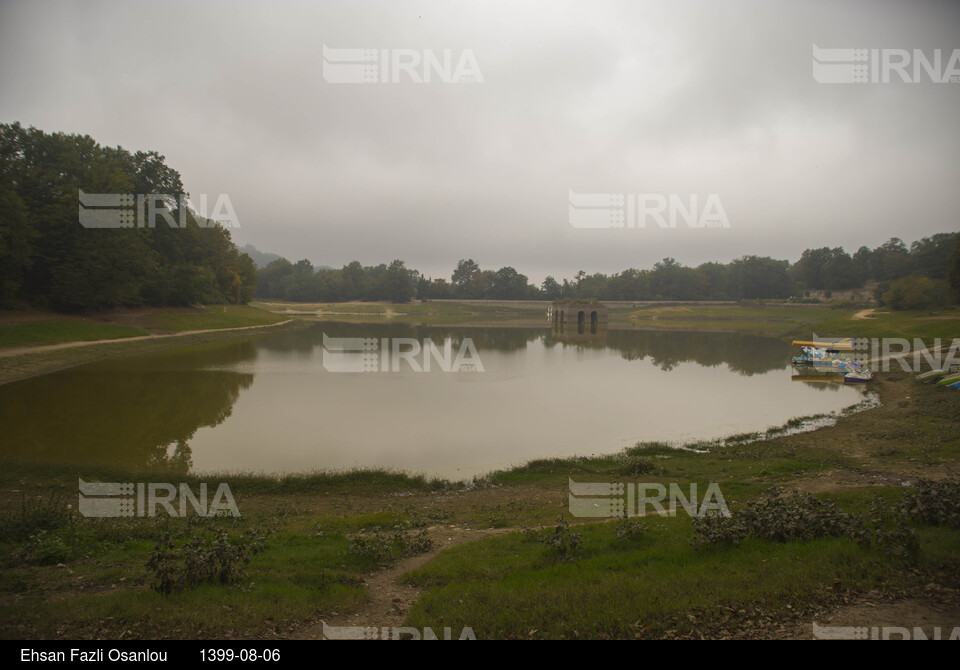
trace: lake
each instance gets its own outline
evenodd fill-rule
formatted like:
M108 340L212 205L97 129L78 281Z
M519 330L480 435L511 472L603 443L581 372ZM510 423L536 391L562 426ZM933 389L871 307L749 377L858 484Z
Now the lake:
M4 458L78 465L107 464L140 470L153 468L193 473L239 471L274 473L384 466L460 480L538 458L612 453L640 441L710 439L780 426L793 417L836 411L861 401L863 388L847 385L792 382L789 344L777 339L735 334L608 330L559 333L548 328L456 327L316 322L300 330L91 364L0 387L0 453Z

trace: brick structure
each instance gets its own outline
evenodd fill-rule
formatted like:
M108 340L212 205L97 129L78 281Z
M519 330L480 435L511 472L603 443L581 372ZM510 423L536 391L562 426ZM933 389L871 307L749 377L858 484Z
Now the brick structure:
M605 305L595 302L578 302L556 301L547 309L547 318L553 328L562 331L571 330L582 334L587 333L596 333L600 330L605 330L608 323L608 312Z

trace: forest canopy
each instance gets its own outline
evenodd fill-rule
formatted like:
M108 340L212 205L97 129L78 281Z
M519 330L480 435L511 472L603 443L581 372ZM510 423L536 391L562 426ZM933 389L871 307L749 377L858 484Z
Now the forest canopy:
M186 210L173 209L167 213L178 226L172 227L161 220L156 226L92 229L79 224L79 191L95 194L163 194L179 198L185 191L178 172L165 164L164 157L154 151L132 153L120 147L103 147L88 135L52 134L15 124L0 124L0 306L36 306L68 311L80 311L139 305L181 305L211 303L247 303L253 296L257 273L252 258L238 251L226 227Z
M364 266L356 260L340 268L316 267L306 258L294 263L279 257L260 269L256 294L259 298L301 302L332 302L356 300L405 302L414 299L492 299L496 300L586 298L606 300L704 300L801 299L812 290L828 292L872 286L876 297L894 309L923 309L941 307L960 296L960 234L942 233L907 244L895 238L872 250L862 246L852 257L843 248L806 249L797 263L757 256L744 256L727 263L709 262L690 268L668 257L648 269L629 269L613 274L579 272L571 279L558 280L548 275L538 288L512 266L486 271L472 259L461 259L449 279L427 277L396 259L391 265Z
M871 286L878 300L895 309L933 309L960 298L960 233L942 233L907 244L895 237L873 250L863 245L852 255L840 247L807 248L796 263L748 254L727 263L707 262L691 268L667 257L648 269L631 268L612 274L578 272L572 279L548 277L537 287L515 268L484 269L472 259L461 259L449 279L427 277L399 260L368 267L354 260L338 269L262 253L250 245L239 251L226 227L195 212L170 205L163 213L174 226L158 221L154 227L131 224L126 228L90 229L78 220L80 194L185 194L181 178L159 153L103 147L87 135L50 134L15 123L0 125L0 307L34 306L67 311L84 311L126 306L246 303L254 297L299 302L378 301L406 302L415 299L495 299L708 300L803 299L812 291L830 292Z

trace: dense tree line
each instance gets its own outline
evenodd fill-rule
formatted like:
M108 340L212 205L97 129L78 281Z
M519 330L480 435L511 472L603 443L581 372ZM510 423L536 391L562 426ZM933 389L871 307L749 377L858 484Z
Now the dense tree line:
M553 277L547 277L540 288L544 296L549 299L570 298L593 298L611 300L725 300L771 298L788 298L791 294L791 287L787 272L789 263L765 257L746 256L725 264L711 262L688 268L668 257L649 270L630 269L609 276L601 273L589 275L582 271L577 273L572 281L565 279L558 283Z
M891 281L910 276L923 277L933 280L945 280L949 277L951 258L957 246L957 234L942 233L913 242L909 248L897 237L872 250L863 246L852 256L841 248L807 249L796 264L790 268L791 279L805 289L818 289L839 290L861 287L866 283Z
M185 227L172 228L161 221L156 227L96 229L85 228L78 221L79 191L96 194L165 194L177 197L184 193L179 173L165 164L164 157L153 151L132 153L121 148L102 147L88 136L48 133L16 124L0 124L0 306L34 305L63 310L86 310L135 305L181 305L201 303L244 303L251 300L256 283L256 269L250 257L238 251L226 228L188 212ZM171 215L180 226L180 212L173 208Z
M512 266L486 271L471 259L460 260L450 279L426 277L397 259L388 265L364 266L355 261L337 269L255 252L263 266L258 273L253 259L235 247L227 229L188 212L186 227L88 229L78 224L79 193L183 194L180 175L156 152L135 152L101 146L88 136L52 134L14 124L0 124L0 307L32 304L65 310L84 310L145 304L245 303L255 295L265 299L332 302L353 300L407 302L413 299L537 299L592 298L604 300L714 300L783 299L813 290L845 290L877 282L876 297L895 309L933 308L960 298L960 233L943 233L907 245L896 237L876 248L862 247L852 256L841 248L806 249L797 263L750 255L725 263L710 262L689 268L668 257L649 269L629 269L610 275L580 271L572 279L547 277L538 288ZM179 223L179 213L170 214Z
M306 259L292 263L284 258L279 258L258 271L257 298L302 302L377 301L407 302L418 295L418 282L422 279L419 274L406 268L403 261L395 260L391 264L366 267L355 261L340 269L316 268Z
M390 265L364 266L355 261L339 269L315 268L307 259L293 263L281 257L260 270L256 296L269 299L329 302L353 300L405 302L414 299L535 299L594 298L604 300L733 300L801 298L809 290L838 290L863 287L867 282L878 282L877 296L896 309L916 309L941 306L951 299L951 291L960 297L960 234L940 234L914 242L909 248L896 238L873 250L862 246L852 258L841 248L807 249L796 264L767 257L745 256L726 264L710 262L689 268L668 257L647 270L630 269L611 275L579 271L573 278L559 281L549 275L538 288L512 267L484 271L473 259L460 260L449 281L426 277L397 260Z
M529 283L528 278L511 267L485 271L472 259L460 260L449 281L426 277L397 260L390 265L364 266L355 261L339 269L315 268L307 259L292 263L285 259L275 260L259 271L257 294L260 298L299 301L389 300L401 303L413 299L526 299L593 298L617 300L645 300L649 299L704 300L770 298L784 298L790 295L790 283L787 273L788 263L767 258L745 257L728 264L708 263L696 268L685 267L668 258L650 270L629 270L613 275L578 273L573 280L558 281L548 276L539 288Z

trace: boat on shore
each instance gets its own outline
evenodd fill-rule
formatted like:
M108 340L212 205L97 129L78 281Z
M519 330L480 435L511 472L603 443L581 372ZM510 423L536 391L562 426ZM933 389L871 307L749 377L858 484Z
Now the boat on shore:
M850 337L834 341L808 341L796 340L792 342L792 347L800 347L799 352L791 356L791 364L795 366L839 367L843 364L850 364L849 352L853 351L853 341Z
M866 383L874 380L874 374L855 353L854 340L850 338L840 338L834 340L812 341L793 340L792 347L800 347L799 353L791 356L791 365L798 370L815 370L826 374L814 375L805 374L795 375L794 379L801 381L818 381L848 383Z
M946 376L936 382L937 386L945 386L952 387L955 383L960 382L960 373L959 373Z
M874 380L874 373L868 368L864 368L857 370L852 370L844 375L844 383L866 383Z
M917 376L917 380L927 384L933 383L943 376L948 374L948 371L944 370L931 370Z

